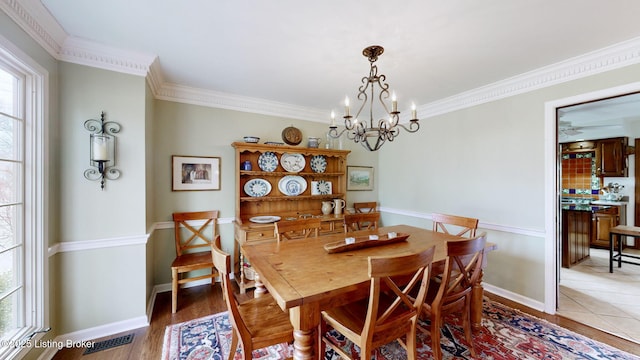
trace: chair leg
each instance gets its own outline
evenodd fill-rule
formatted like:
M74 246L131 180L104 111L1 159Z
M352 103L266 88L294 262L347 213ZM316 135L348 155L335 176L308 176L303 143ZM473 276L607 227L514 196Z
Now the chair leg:
M442 360L442 353L440 345L440 322L438 321L436 316L432 316L431 319L431 330L430 328L431 334L432 348L433 358L437 360Z
M417 359L417 346L416 341L417 343L416 336L417 336L416 331L416 326L414 325L410 331L406 336L406 340L405 341L408 360L413 360ZM415 321L417 322L417 318Z
M176 313L177 309L177 303L178 283L178 272L176 268L172 268L172 313Z
M465 300L465 309L462 310L463 316L463 326L466 340L469 343L471 356L472 355L475 359L477 356L475 351L475 347L473 342L471 326L470 317L470 309L471 297L472 296L468 295Z
M238 336L235 330L232 329L232 339L230 347L230 351L229 353L228 360L233 360L237 351L238 341Z

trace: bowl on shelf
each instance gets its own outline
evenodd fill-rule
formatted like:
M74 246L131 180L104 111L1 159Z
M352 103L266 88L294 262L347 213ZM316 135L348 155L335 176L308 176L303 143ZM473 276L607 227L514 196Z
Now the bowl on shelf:
M259 137L251 136L244 136L243 140L247 143L258 143L260 139Z

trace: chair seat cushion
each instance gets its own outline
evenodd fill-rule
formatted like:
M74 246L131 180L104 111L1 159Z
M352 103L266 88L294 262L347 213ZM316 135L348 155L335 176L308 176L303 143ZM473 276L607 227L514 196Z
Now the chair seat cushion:
M205 251L201 252L184 254L175 258L170 267L186 267L184 266L193 267L203 267L201 268L209 267L213 267L212 255L210 251Z

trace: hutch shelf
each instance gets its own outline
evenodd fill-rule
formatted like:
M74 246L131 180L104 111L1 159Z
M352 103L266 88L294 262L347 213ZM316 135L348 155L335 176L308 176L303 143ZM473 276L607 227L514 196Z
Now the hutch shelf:
M254 286L252 276L253 272L247 264L241 251L241 246L246 242L254 242L275 241L274 223L257 223L249 220L258 216L277 216L283 220L297 218L320 217L322 223L321 234L329 234L343 231L343 215L321 214L322 203L336 199L346 200L346 160L350 150L339 150L281 145L274 145L234 142L236 166L235 187L235 220L234 229L235 245L234 250L238 257L235 263L235 278L239 285L241 293ZM287 176L294 176L306 185L306 189L298 195L288 195L279 188L280 181ZM246 183L258 179L263 184L267 183L271 190L267 193L257 193L249 194L244 190ZM283 156L304 159L304 167L298 167L293 171L287 171L283 165ZM312 185L316 182L331 183L331 191L312 192ZM269 167L259 163L266 157L267 152L270 159L277 158L277 165L272 161ZM252 169L246 169L247 161Z

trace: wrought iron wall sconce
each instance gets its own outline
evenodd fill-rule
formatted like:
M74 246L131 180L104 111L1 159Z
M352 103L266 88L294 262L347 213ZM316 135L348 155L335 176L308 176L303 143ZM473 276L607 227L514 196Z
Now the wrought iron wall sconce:
M94 119L85 120L84 126L90 133L90 167L84 171L84 177L89 180L94 181L100 180L102 190L105 190L105 179L113 180L118 179L122 173L115 167L116 143L115 134L120 133L121 125L112 121L105 121L105 114L103 110L100 120Z

